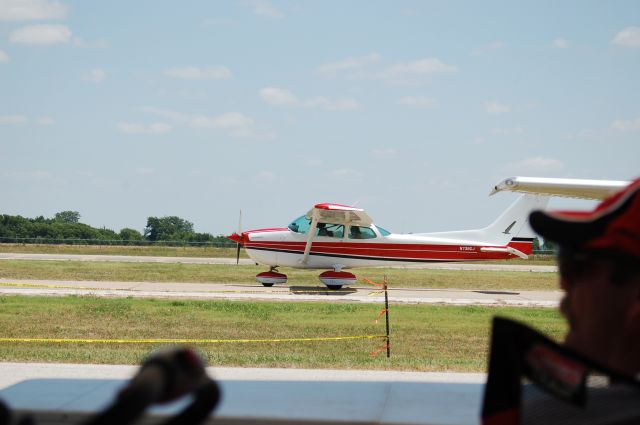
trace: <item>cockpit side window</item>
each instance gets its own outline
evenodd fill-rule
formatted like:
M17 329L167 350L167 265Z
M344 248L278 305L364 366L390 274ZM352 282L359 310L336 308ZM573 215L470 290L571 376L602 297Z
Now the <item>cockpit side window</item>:
M341 238L344 237L344 227L343 225L328 223L318 223L315 232L315 236L320 236ZM303 215L294 220L288 227L292 231L297 233L306 234L309 232L310 224L311 220L307 218Z
M350 226L349 239L371 239L376 237L375 232L371 229L367 227L355 226Z
M344 227L343 225L328 223L318 223L316 230L316 236L325 236L338 238L342 238L344 235Z
M298 233L305 234L308 232L310 225L310 219L308 219L303 215L294 220L288 227L291 231Z

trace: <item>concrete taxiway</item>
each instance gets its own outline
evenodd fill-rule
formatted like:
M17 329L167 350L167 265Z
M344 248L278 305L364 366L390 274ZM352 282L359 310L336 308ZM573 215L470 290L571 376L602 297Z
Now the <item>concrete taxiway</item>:
M266 288L258 284L135 282L32 280L10 279L0 279L0 294L46 295L51 296L78 295L89 295L105 297L139 297L203 299L263 300L280 301L336 301L366 303L383 303L383 293L371 287L353 287L332 291L322 286L285 286ZM562 296L561 291L512 291L391 288L389 294L392 303L474 305L498 305L544 307L556 307ZM195 264L235 264L235 258L162 257L146 256L46 254L18 253L0 253L0 260L57 261L87 261L172 263ZM558 269L554 266L471 263L425 263L399 267L408 268L480 271L494 270L503 271L551 273ZM254 264L251 260L241 258L240 263L246 265Z
M50 296L83 295L106 297L125 297L158 298L254 300L277 301L319 301L369 303L379 304L384 302L384 294L378 289L371 287L352 287L334 291L321 286L284 286L267 288L257 284L190 283L170 282L59 281L38 280L0 279L0 294L9 295L43 295ZM511 291L399 288L390 288L389 293L390 303L419 304L485 305L519 306L528 307L557 307L562 297L562 291Z

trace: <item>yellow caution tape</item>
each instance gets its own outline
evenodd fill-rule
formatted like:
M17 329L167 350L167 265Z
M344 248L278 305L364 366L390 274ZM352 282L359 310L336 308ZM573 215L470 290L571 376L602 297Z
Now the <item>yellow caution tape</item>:
M278 342L305 342L328 341L387 338L386 335L363 335L361 336L325 337L307 338L287 338L265 339L67 339L45 338L0 338L0 342L31 342L54 343L181 343L185 344L190 343L201 343L205 344L212 343L255 343Z

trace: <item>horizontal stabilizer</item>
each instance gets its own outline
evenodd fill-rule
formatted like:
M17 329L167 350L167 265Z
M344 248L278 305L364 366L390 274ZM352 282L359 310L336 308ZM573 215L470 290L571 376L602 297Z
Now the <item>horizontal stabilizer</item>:
M503 248L501 247L483 247L479 250L482 252L500 252L512 254L524 259L528 259L528 255L524 253L521 251L509 246Z
M506 179L495 185L490 195L503 191L508 191L524 193L585 199L601 200L626 187L631 182L627 181L605 180L571 179L528 177L512 177Z

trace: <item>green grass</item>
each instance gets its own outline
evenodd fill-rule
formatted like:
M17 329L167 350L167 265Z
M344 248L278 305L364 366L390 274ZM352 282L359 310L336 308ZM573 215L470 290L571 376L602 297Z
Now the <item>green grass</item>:
M0 278L15 279L109 281L192 282L255 283L255 275L267 269L263 266L144 263L107 262L2 260L0 264ZM390 287L421 288L441 289L446 288L500 290L506 289L517 290L557 290L557 273L482 271L429 270L388 268L364 268L353 270L357 276L379 282L386 276ZM290 285L318 285L319 271L281 268L280 270L288 275Z
M39 297L9 296L0 298L0 337L120 339L124 338L245 339L323 337L384 334L384 321L373 323L381 306L354 304L159 300L149 299L111 299L88 297ZM392 358L387 360L383 354L373 357L368 353L382 347L383 340L361 340L314 342L195 344L211 365L220 366L363 369L429 371L485 371L490 321L495 314L522 320L558 340L565 331L564 322L555 310L530 308L392 305L390 314ZM148 344L85 343L57 343L0 342L0 361L93 363L100 364L135 364L157 346Z

